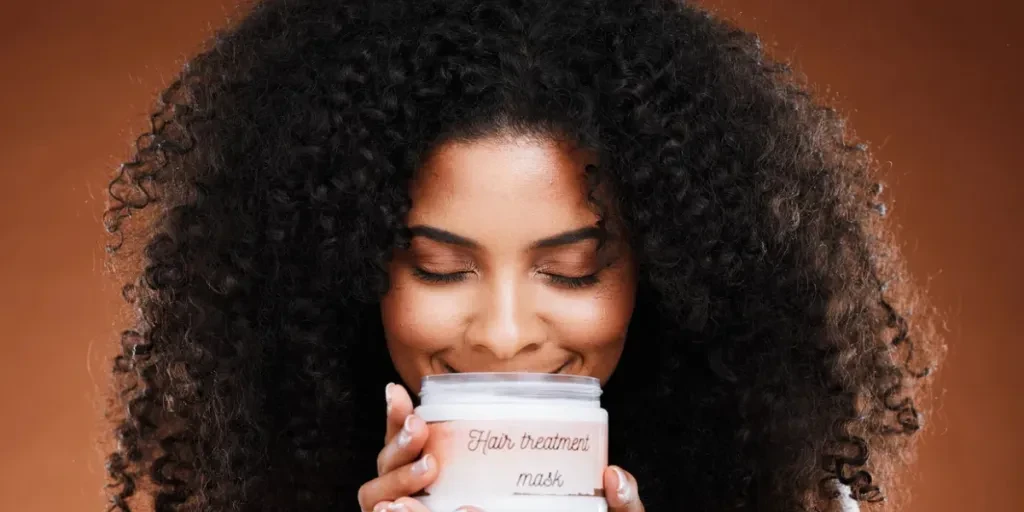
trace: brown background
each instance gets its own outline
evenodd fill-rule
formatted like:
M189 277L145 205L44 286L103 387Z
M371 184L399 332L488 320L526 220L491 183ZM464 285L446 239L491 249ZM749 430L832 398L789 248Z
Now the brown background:
M943 406L932 416L919 462L910 480L916 497L909 511L1024 511L1024 445L1015 434L1024 419L1024 403L1018 390L1024 385L1024 342L1011 331L1022 307L1020 261L1024 255L1021 177L1024 102L1020 93L1024 58L1020 8L1011 0L975 0L968 11L949 0L864 0L857 2L810 0L707 0L746 27L758 31L779 56L791 59L824 91L829 90L892 172L888 180L897 200L892 213L903 228L905 247L917 279L928 285L948 324L949 356L938 380ZM127 153L128 144L142 127L153 97L201 42L236 10L225 0L178 0L174 2L140 2L133 0L4 1L0 16L0 218L0 511L97 511L103 509L102 406L118 311L116 287L103 278L100 219L105 181Z

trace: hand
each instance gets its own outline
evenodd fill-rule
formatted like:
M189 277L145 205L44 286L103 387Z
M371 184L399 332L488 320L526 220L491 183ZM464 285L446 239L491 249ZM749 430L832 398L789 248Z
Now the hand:
M413 403L408 393L401 385L389 384L385 390L387 406L387 423L384 448L380 452L377 459L378 477L362 485L358 492L358 500L362 511L379 512L383 510L410 512L429 512L427 508L417 501L407 497L423 489L437 478L437 462L432 456L426 455L417 459L425 444L429 434L425 420L413 414Z
M606 498L609 508L609 512L644 512L644 507L638 495L636 478L624 470L616 466L610 466L604 470L603 478Z

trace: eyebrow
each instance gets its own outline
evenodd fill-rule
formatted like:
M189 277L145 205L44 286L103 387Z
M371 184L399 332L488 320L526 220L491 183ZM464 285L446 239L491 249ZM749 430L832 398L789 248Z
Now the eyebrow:
M542 249L558 247L575 244L587 240L594 240L603 241L605 237L605 231L597 226L588 226L581 228L575 229L536 241L532 244L531 249ZM480 244L474 240L436 227L425 225L416 225L408 228L410 238L417 237L423 237L440 243L474 249L480 248Z

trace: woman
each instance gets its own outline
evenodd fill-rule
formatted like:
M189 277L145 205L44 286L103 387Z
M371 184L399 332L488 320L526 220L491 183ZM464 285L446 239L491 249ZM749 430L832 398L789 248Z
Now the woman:
M469 1L276 0L263 2L192 61L162 96L150 130L112 184L107 222L130 283L124 290L137 315L113 368L121 388L116 451L109 460L114 509L129 510L151 496L157 510L426 510L412 497L437 475L436 460L417 458L426 438L423 421L410 413L424 375L460 371L556 372L600 377L611 422L607 501L613 511L823 510L895 495L894 479L920 425L919 397L935 340L923 322L908 320L915 297L889 236L869 153L848 137L836 112L815 103L784 66L768 61L756 38L675 0Z

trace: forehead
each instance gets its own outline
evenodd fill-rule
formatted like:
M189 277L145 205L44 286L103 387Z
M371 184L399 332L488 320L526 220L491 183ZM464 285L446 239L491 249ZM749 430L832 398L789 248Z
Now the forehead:
M447 230L477 231L488 222L495 228L510 229L510 224L519 224L534 231L546 224L554 231L595 221L597 216L589 208L584 169L589 164L596 163L593 152L576 149L567 143L533 137L497 137L471 142L452 142L439 146L424 163L412 185L411 193L413 204L409 216L409 224L444 222Z

